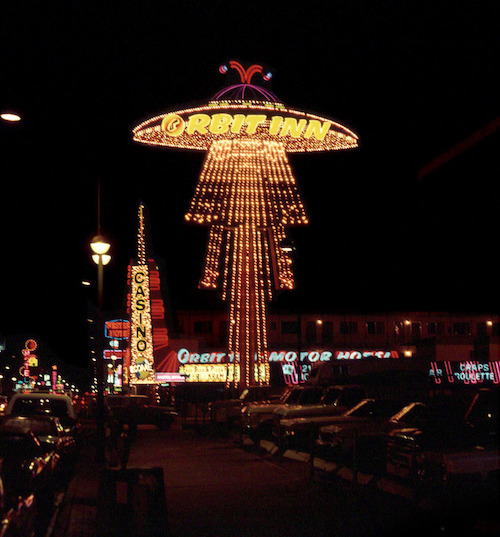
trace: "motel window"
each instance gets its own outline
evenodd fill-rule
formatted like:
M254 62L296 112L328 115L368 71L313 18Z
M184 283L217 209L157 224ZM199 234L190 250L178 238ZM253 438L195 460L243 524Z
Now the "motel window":
M444 322L429 322L427 325L427 333L430 335L441 335L445 333L445 329Z
M228 332L229 326L229 325L228 321L221 321L219 325L219 343L223 344L227 342L229 331Z
M377 335L383 335L385 332L385 323L381 321L370 321L368 322L367 323L367 332L368 334Z
M466 322L456 322L454 323L453 324L453 334L456 335L469 335L471 334L471 330L470 323Z
M351 334L357 334L357 322L353 321L341 321L340 324L340 333L344 335Z
M193 325L194 333L197 334L205 334L212 333L212 322L213 321L210 320L206 321L194 321Z
M282 334L297 334L298 332L298 325L297 321L282 321L281 326L281 330Z
M486 336L487 334L487 324L484 322L478 322L476 326L476 328L477 336L481 337L482 336Z
M327 344L332 344L333 342L334 337L333 330L333 321L324 321L322 325L322 343L326 345Z
M411 325L411 334L413 338L417 338L421 337L421 323L419 322L412 322Z
M306 324L306 331L305 335L306 343L311 344L317 343L316 342L316 322L314 321L307 321Z

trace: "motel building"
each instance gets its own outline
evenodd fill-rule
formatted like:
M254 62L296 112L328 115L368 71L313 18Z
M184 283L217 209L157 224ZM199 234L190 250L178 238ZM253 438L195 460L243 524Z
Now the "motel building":
M387 362L412 367L413 363L420 364L419 370L428 371L431 378L436 374L436 382L447 373L458 372L455 379L468 382L470 372L475 371L472 382L498 383L500 370L495 369L500 359L500 320L498 316L474 314L453 314L441 312L410 312L359 314L331 314L270 312L268 321L269 360L275 373L281 370L286 385L306 382L310 371L315 364L328 361L344 364L357 362L359 371L363 372L363 364ZM186 382L224 382L228 362L236 361L223 350L227 344L228 320L225 311L179 310L177 314L177 333L171 344L177 352L180 374L184 376Z

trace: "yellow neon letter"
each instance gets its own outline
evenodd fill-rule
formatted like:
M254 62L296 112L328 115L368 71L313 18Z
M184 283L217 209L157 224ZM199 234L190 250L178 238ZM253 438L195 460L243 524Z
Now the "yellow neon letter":
M258 114L256 115L252 114L246 116L247 130L245 131L249 134L253 134L255 133L258 126L266 120L267 116Z
M162 121L161 126L162 130L166 132L169 136L174 137L178 137L183 133L185 125L183 119L179 115L175 114L166 115Z
M297 122L296 118L290 117L286 117L283 122L283 126L279 135L279 136L283 137L289 133L293 138L299 138L306 125L307 121L306 119L301 119Z
M280 128L282 124L283 118L280 116L273 116L271 120L269 131L271 135L277 135Z
M234 117L233 122L231 126L231 132L236 134L240 132L242 126L245 119L245 115L241 114L236 114Z
M207 128L209 124L211 119L209 115L205 114L194 114L189 117L189 121L186 129L188 134L193 134L195 131L201 134L207 134Z
M321 124L321 122L317 120L310 120L305 133L304 134L304 138L309 139L313 134L315 138L320 141L324 139L330 128L330 123L326 121Z
M233 118L230 114L224 113L214 114L212 117L209 128L209 131L214 134L223 134L227 132L231 123Z

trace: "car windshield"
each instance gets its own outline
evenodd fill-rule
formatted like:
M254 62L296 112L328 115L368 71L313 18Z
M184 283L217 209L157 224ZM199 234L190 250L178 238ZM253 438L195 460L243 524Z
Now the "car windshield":
M31 431L37 436L49 436L47 435L58 436L58 429L56 423L51 421L33 420L30 423Z
M27 435L18 434L0 433L0 458L23 458L33 456L37 443L31 436L32 442Z
M14 403L12 410L12 415L21 416L46 415L57 416L55 417L63 418L68 417L68 409L65 401L51 398L19 398Z
M397 402L389 400L364 400L353 408L348 411L347 415L356 417L371 418L389 418L401 407Z
M412 426L416 426L423 423L428 418L429 410L425 405L417 403L418 404L411 404L405 407L399 412L392 417L392 420L404 423L406 425Z
M319 403L321 399L323 394L321 390L317 389L304 389L302 392L298 401L300 405L309 404L315 404Z
M295 388L285 392L280 400L281 403L293 404L298 402L299 399L303 390L300 388Z

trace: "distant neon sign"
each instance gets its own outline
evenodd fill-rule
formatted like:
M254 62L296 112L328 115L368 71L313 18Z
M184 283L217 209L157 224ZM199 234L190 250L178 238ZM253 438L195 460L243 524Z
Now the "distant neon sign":
M429 377L433 379L436 384L440 384L444 383L449 384L476 384L487 383L500 384L500 361L494 361L490 362L468 361L453 362L451 361L445 361L443 362L430 362Z
M103 352L103 356L105 360L123 360L125 356L126 351L122 349L105 349Z
M117 320L106 321L105 326L105 337L111 339L128 340L129 336L130 325L128 320L116 319Z
M155 372L155 378L156 382L161 383L184 383L186 379L184 375L176 372Z
M384 359L399 358L399 351L363 350L329 351L322 350L298 351L272 351L269 355L269 362L293 363L298 361L311 363L335 360L355 360L371 358ZM214 364L235 363L239 362L238 356L233 354L228 354L224 352L198 353L190 353L188 349L182 348L177 353L178 360L180 364Z

